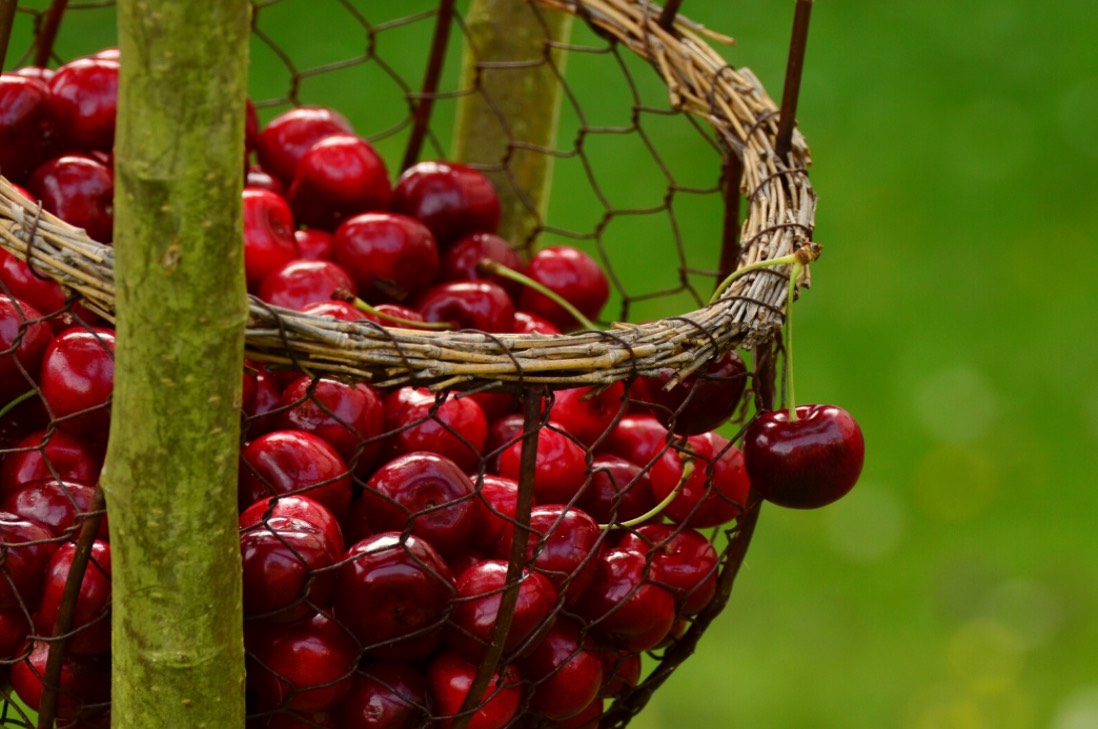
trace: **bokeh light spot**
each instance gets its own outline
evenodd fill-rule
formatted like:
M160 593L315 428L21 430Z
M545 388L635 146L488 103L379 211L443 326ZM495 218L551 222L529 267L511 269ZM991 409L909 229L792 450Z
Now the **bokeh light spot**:
M1098 726L1098 686L1093 686L1073 693L1064 700L1057 711L1049 729L1093 729Z
M1016 579L1001 583L987 595L983 611L993 619L1009 627L1013 635L1025 649L1032 650L1048 642L1062 626L1066 618L1066 610L1062 600L1052 589L1034 580Z
M1000 399L983 373L971 366L960 365L932 372L915 390L915 411L918 419L927 431L943 441L952 442L969 442L982 436L991 428L1000 409Z
M957 681L967 686L970 691L979 695L996 695L1005 693L1015 685L1023 667L1024 657L1021 639L1011 628L996 620L978 619L965 624L950 637L947 649L947 663L950 675Z
M988 456L976 448L947 445L943 445L929 451L918 464L913 475L913 485L917 502L921 510L928 516L936 520L954 522L965 521L978 515L993 501L998 489L998 477Z

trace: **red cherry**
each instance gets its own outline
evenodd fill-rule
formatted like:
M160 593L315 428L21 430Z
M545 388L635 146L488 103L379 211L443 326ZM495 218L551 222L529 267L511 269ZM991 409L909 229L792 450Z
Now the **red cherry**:
M669 633L675 621L675 600L671 591L659 584L663 580L658 568L650 567L646 556L630 549L611 548L603 551L594 560L595 572L591 583L577 609L589 623L592 631L613 644L632 651L642 652L658 646Z
M291 493L300 493L315 499L330 509L338 519L345 513L351 499L351 481L347 466L335 449L322 439L307 432L296 430L283 430L264 434L242 447L239 481L240 505L242 509L263 498Z
M503 288L489 281L457 281L439 284L429 289L419 297L416 306L426 322L447 322L455 329L473 329L486 332L511 332L514 322L514 309L512 300Z
M432 725L442 729L451 729L476 677L478 666L467 662L452 652L444 651L431 662L427 670L427 680L435 721ZM482 699L466 726L470 729L501 729L508 726L517 713L522 700L522 689L517 671L509 665L492 674Z
M308 260L331 260L332 233L314 228L296 229L294 236L298 246L300 258Z
M106 542L97 539L93 542L90 559L80 585L69 629L73 633L66 645L66 652L74 654L95 654L110 651L110 628L111 572L110 546ZM57 547L48 563L42 595L33 617L35 630L39 635L51 636L60 610L64 591L71 570L76 548L75 542L66 542Z
M24 608L20 607L14 607L0 610L0 660L10 665L22 656L31 627Z
M113 330L97 327L88 329L72 328L54 338L43 357L40 382L42 396L57 426L71 432L86 434L105 434L109 426L111 396L113 391L115 338Z
M439 263L437 246L431 232L420 222L410 217L388 213L363 213L347 219L336 231L332 239L333 259L347 270L355 281L359 295L371 303L408 300L431 285L435 279Z
M647 386L647 396L654 405L652 411L663 425L682 435L694 435L714 430L728 421L734 414L741 400L748 375L742 358L733 350L707 363L669 389L664 388L677 372L671 368L664 368L654 375L640 378Z
M608 698L620 695L636 686L639 682L642 671L641 653L624 649L605 648L601 651L604 671L604 679L598 695L602 698Z
M326 317L342 321L356 321L371 320L368 315L351 304L343 301L332 300L323 302L317 302L306 306L301 309L302 313L320 317Z
M257 140L257 156L263 168L289 186L293 178L298 160L317 142L331 134L353 134L353 128L345 117L332 109L316 106L302 106L283 112L270 121Z
M426 679L420 670L408 664L383 662L370 664L362 668L352 677L351 686L347 696L335 711L338 726L342 729L415 729L422 726L427 714L427 694Z
M621 457L641 467L646 467L667 447L669 431L652 415L630 414L622 417L599 446L599 451Z
M436 395L423 388L407 386L399 389L384 400L386 428L394 433L390 441L392 449L397 455L421 451L430 451L452 459L462 471L471 472L476 470L487 439L487 421L477 402L466 398L459 398L450 394Z
M341 555L328 532L303 519L286 516L272 516L258 525L244 530L240 537L243 569L243 592L244 614L246 618L257 617L280 623L297 621L309 617L329 606L334 585L334 572L325 569L336 563Z
M100 243L110 243L113 239L113 201L114 185L113 172L107 166L88 156L72 154L50 160L38 167L27 181L27 188L35 199L41 200L43 208L75 227L84 229L89 237Z
M358 653L353 637L336 622L323 615L316 615L311 620L279 625L254 624L246 631L245 640L248 661L247 680L258 710L269 711L280 708L304 713L322 711L336 705L348 692Z
M0 250L0 285L15 298L28 304L42 314L56 334L75 324L78 316L83 324L95 324L99 319L78 302L68 304L66 294L57 282L45 276L6 250Z
M445 643L464 659L474 663L481 661L489 644L498 619L503 593L507 588L508 562L503 560L486 560L474 564L461 573L456 582L456 593L444 636ZM549 629L556 618L552 611L559 595L552 583L542 574L524 569L518 580L518 593L509 629L504 641L504 654L508 655L524 646L536 633Z
M452 460L433 452L413 452L398 457L380 467L370 478L349 519L356 525L350 529L355 534L408 530L428 542L446 558L468 551L478 520L478 506L471 481L464 471Z
M336 134L328 136L314 144L298 161L287 195L296 220L303 225L331 231L336 229L342 221L355 214L387 209L391 195L391 189L385 164L371 145L363 139L349 134Z
M108 655L83 656L67 653L63 658L57 695L56 715L59 719L66 720L94 716L100 713L110 698L110 661ZM49 641L37 640L31 642L26 658L13 666L11 672L11 683L18 697L35 712L39 709L50 645ZM86 726L81 723L73 726Z
M31 397L10 408L0 418L0 451L8 451L20 440L25 438L27 434L42 430L49 423L49 417L40 397ZM3 482L0 480L0 491L3 491ZM16 457L20 454L12 453L11 457ZM0 463L4 458L0 456Z
M33 380L37 378L42 360L50 343L51 331L47 323L41 320L42 315L32 306L19 299L15 299L0 293L0 406L34 387Z
M260 125L256 108L250 97L245 99L245 150L246 154L252 152L257 146Z
M243 216L245 271L248 290L255 293L268 275L299 257L294 234L294 221L289 205L281 196L269 190L247 187L243 192Z
M57 545L50 530L44 526L7 512L0 512L0 540L3 544L4 579L0 580L0 609L35 605L40 594L48 562Z
M299 310L310 304L331 300L333 292L343 289L353 289L354 283L349 274L339 265L330 261L322 261L295 259L268 274L263 280L258 290L258 295L260 299L272 305Z
M509 545L513 533L515 516L517 511L518 483L513 479L490 475L483 475L479 477L476 490L482 505L478 510L479 522L475 531L478 545L489 551L495 550L498 544L505 539Z
M573 619L560 619L548 632L543 641L521 659L521 669L523 676L533 682L530 708L551 720L562 721L578 715L594 702L603 681L604 671L601 652L589 646L578 624Z
M243 433L250 440L278 428L276 413L271 412L278 407L281 394L281 387L277 379L265 366L255 363L246 363L248 378L254 381L254 394L245 400L242 412L244 416Z
M385 532L359 541L349 549L339 567L333 608L335 618L350 629L368 654L386 660L409 660L427 656L438 646L440 633L454 590L452 573L436 550L422 538L397 532Z
M604 713L602 701L596 700L590 704L587 708L572 718L554 723L550 725L551 729L599 729L600 720Z
M35 169L49 158L56 136L56 123L47 86L42 80L21 75L5 73L0 76L0 169L5 177L16 182L24 182Z
M74 536L86 514L92 510L96 486L83 482L59 480L49 477L28 482L3 492L0 509L46 526L57 536ZM97 536L106 542L109 533L106 516L101 519Z
M624 522L638 518L653 509L657 503L653 499L648 473L639 466L620 457L609 455L599 455L592 461L590 482L584 490L577 505L601 523Z
M534 481L534 494L536 502L541 504L570 503L586 484L586 452L568 435L551 427L542 429L538 436ZM499 455L498 474L515 480L519 479L523 441L512 443Z
M550 419L588 446L594 445L596 441L602 438L625 409L625 388L623 382L616 382L604 387L586 386L559 390L554 395Z
M63 144L77 149L110 151L114 145L118 87L119 65L118 60L102 57L87 57L73 60L59 67L49 82L51 101L57 116Z
M394 188L391 207L393 211L418 218L430 229L441 247L446 247L462 236L478 232L494 233L498 228L500 217L500 202L492 183L480 172L465 165L425 160L403 171Z
M515 312L515 321L513 329L514 333L523 334L531 334L558 335L562 333L560 328L541 317L532 313L519 310Z
M280 395L278 421L279 427L286 430L301 430L321 437L335 449L347 464L354 464L355 473L361 476L369 474L378 464L381 454L381 443L379 439L384 429L384 410L381 398L377 391L365 383L351 384L328 378L298 377L287 386Z
M273 517L289 517L307 522L321 531L326 539L333 545L337 554L342 555L345 551L345 544L340 525L334 514L324 505L312 498L300 495L285 495L255 502L240 514L238 523L242 531L253 530Z
M525 268L525 263L517 251L504 239L492 233L478 232L460 238L446 250L441 262L440 281L466 281L488 279L505 289L512 298L516 298L521 290L521 284L500 276L483 274L479 267L480 262L485 259L494 261L520 272Z
M596 261L584 252L569 246L553 246L544 249L535 254L525 270L526 275L559 295L590 319L596 319L609 298L609 282ZM574 329L580 324L555 302L531 288L527 287L522 290L517 307L541 316L565 332Z
M0 492L7 493L29 482L59 477L63 480L97 484L104 455L85 439L62 430L44 429L29 434L12 446L11 451L4 457L0 471Z
M714 546L706 537L696 530L661 524L646 524L625 535L618 544L619 548L632 550L642 554L652 553L652 563L660 575L661 584L674 592L679 616L690 616L701 612L712 600L716 593L719 556Z
M258 166L250 166L246 171L244 186L245 189L260 189L269 191L284 197L286 192L285 187L278 179L272 176Z
M541 505L532 508L526 558L533 561L532 569L546 576L564 598L565 605L574 605L588 588L594 575L595 561L592 555L597 551L602 533L598 525L591 517L581 510L560 505ZM497 546L496 555L501 558L510 558L512 533L505 533L504 538Z
M425 321L418 311L397 304L387 303L375 305L374 309L380 314L414 322L421 322ZM401 325L384 316L380 316L370 312L364 312L362 318L366 320L371 321L386 327L400 327Z
M688 437L685 454L678 450L668 450L653 465L650 472L650 481L654 497L658 503L668 496L682 478L684 472L683 457L689 455L694 457L694 471L662 514L675 523L699 529L725 524L739 515L747 503L751 484L745 467L743 454L719 434L713 432Z
M790 420L788 411L784 409L761 414L750 424L744 438L744 455L752 483L762 497L776 504L792 508L817 508L834 502L850 491L859 479L864 459L864 440L860 427L848 412L836 406L814 404L797 406L797 420Z
M54 74L55 70L37 66L26 66L14 70L9 73L12 75L35 79L47 84Z

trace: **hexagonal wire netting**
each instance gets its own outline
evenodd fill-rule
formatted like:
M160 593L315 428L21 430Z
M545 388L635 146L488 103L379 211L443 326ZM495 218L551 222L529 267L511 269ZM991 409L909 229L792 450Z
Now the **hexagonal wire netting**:
M736 266L789 253L810 239L815 203L806 175L807 148L748 70L731 68L711 47L728 41L668 9L620 0L515 2L516 26L458 3L403 2L397 5L255 1L250 94L262 128L292 108L321 106L337 110L383 159L393 185L421 160L459 160L489 178L500 198L504 219L497 231L525 265L546 247L573 247L597 262L609 281L609 301L592 316L598 329L561 334L515 334L512 330L435 332L326 318L265 301L253 285L242 437L240 509L259 502L242 524L250 713L257 726L351 726L370 698L381 695L405 714L403 726L461 726L479 703L444 697L437 675L464 671L506 726L624 726L685 657L726 603L758 514L734 442L751 411L771 407L788 269L764 269L739 279L713 304L710 293ZM108 401L65 414L42 392L40 362L16 353L21 342L94 331L87 357L111 359L112 253L3 184L3 267L0 286L17 325L7 344L0 438L0 507L6 560L0 594L0 661L13 676L0 726L35 726L27 704L92 727L102 722L109 699L100 679L73 691L44 669L50 644L64 645L66 671L103 677L109 656L109 602L80 597L66 627L44 578L47 568L78 575L82 555L109 588L109 558L96 488ZM17 7L6 68L59 65L113 46L113 6L107 1ZM440 607L416 624L386 631L376 627L398 608L360 586L372 563L390 561L413 571ZM688 426L705 395L670 405L657 391L669 377L737 388L720 425ZM343 660L320 681L301 677L280 651L304 638L328 642ZM291 564L298 578L287 597L264 581L263 555L275 553ZM349 296L414 308L425 294L381 295L352 272ZM448 485L427 501L393 482L417 468ZM313 475L270 470L263 451L311 459ZM753 367L708 376L711 362L735 357L737 347L753 351ZM293 179L278 180L252 153L250 182L284 192ZM64 285L32 301L28 280L50 275ZM576 700L573 674L585 676L593 694ZM435 232L441 258L460 244ZM75 151L109 165L109 149ZM41 197L30 174L9 179ZM514 533L529 534L528 549L515 546ZM338 244L342 221L325 229Z

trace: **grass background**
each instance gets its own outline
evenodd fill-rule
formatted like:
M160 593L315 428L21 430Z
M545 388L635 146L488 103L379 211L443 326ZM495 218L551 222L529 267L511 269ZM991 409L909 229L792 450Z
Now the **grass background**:
M685 726L763 729L1081 729L1098 725L1098 543L1098 346L1095 342L1098 208L1098 59L1092 2L1061 0L1055 7L1012 0L901 3L849 0L816 3L798 117L815 157L812 178L820 197L816 236L826 249L797 308L797 393L802 400L839 403L859 417L867 439L867 460L861 483L845 501L814 513L766 508L731 604L698 650L634 724L639 729ZM793 2L684 2L683 13L739 40L723 53L733 65L752 68L776 97L780 94ZM665 211L652 217L612 216L603 242L624 290L633 295L680 286L671 225ZM263 10L263 18L297 67L306 68L362 53L364 34L338 3L287 3ZM328 103L346 112L359 129L387 130L407 113L389 76L374 62L303 79L299 99ZM668 187L638 139L607 133L589 159L613 209L656 205ZM630 94L613 56L585 53L571 59L568 77L589 126L627 124ZM716 174L709 146L683 122L654 115L644 123L682 184L712 186ZM712 196L681 193L673 205L687 260L712 268L721 216ZM559 162L551 218L583 231L605 218L606 206L593 202L583 164L575 158ZM413 83L419 78L429 22L379 31L378 55ZM58 49L65 57L113 44L113 19L101 11L71 11ZM253 96L259 100L286 95L286 65L259 41L253 49ZM632 306L634 319L678 313L693 303L686 292ZM415 14L429 3L396 0L387 4L354 3L366 16ZM663 92L640 65L626 60L645 103ZM400 132L377 141L394 166L402 149ZM450 104L439 104L439 152L445 152ZM566 108L562 140L570 140L580 122ZM28 38L29 18L20 14L17 32ZM599 42L577 30L576 42Z

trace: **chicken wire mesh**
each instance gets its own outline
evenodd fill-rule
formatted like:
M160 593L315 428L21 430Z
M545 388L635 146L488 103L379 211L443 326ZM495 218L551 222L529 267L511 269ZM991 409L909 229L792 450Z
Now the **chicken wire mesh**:
M478 18L463 4L403 3L397 8L254 2L252 98L263 130L288 109L325 105L343 114L384 160L393 181L418 161L460 158L463 141L451 133L461 116L477 114L478 130L498 143L469 166L490 179L504 210L501 232L526 265L539 250L567 244L595 260L609 281L609 300L592 315L599 328L563 334L517 334L509 330L425 331L307 314L263 300L254 286L244 371L240 497L250 721L256 726L358 726L370 701L382 701L395 726L624 726L682 661L726 603L758 514L735 442L753 407L772 407L774 338L784 316L784 268L743 276L714 304L709 293L734 267L787 253L810 240L815 204L804 141L794 132L789 156L777 153L778 109L748 70L731 68L710 47L727 39L653 6L622 2L538 2L521 8L542 33L525 57L488 59ZM109 575L109 548L94 487L103 458L109 398L62 405L43 382L44 360L66 349L55 342L65 332L84 367L112 370L113 253L3 182L4 271L0 284L8 306L0 472L7 594L0 590L2 664L12 677L2 725L36 726L35 708L78 726L104 723L109 705L103 626L109 626L109 592L47 597L79 553L93 565L81 585ZM111 3L72 3L55 17L44 7L17 7L12 39L35 40L12 67L59 64L110 47ZM536 93L559 96L557 133L531 143L510 115L519 109L508 73L536 79ZM711 398L730 389L719 422L690 425ZM673 378L699 383L683 402L664 399L659 388ZM385 296L355 280L350 294L411 306L416 296ZM29 300L29 288L46 279L61 281L46 304ZM278 190L280 180L249 156L253 182ZM547 207L533 190L546 167L553 168ZM320 644L328 659L303 662L294 647ZM406 585L369 586L386 569L401 572ZM554 14L564 10L579 17L567 34ZM753 349L752 374L734 352ZM109 164L108 148L85 153Z

